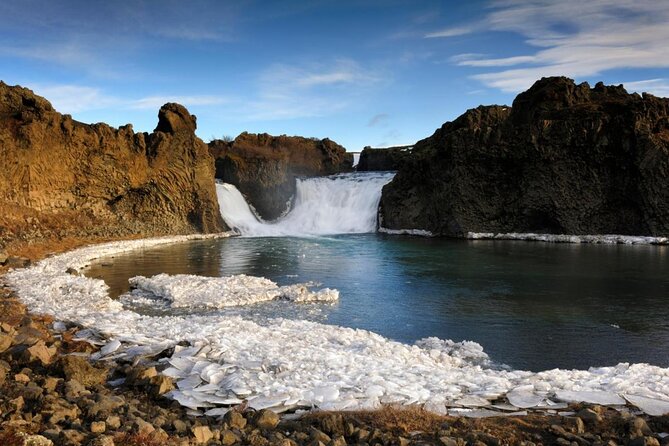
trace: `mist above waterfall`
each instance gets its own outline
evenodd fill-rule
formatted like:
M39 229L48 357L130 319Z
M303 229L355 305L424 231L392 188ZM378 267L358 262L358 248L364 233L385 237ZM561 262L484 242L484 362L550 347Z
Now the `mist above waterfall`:
M361 173L341 174L325 177L298 179L295 197L292 208L288 214L274 222L264 222L257 218L240 192L231 184L221 183L217 184L217 193L222 216L228 225L245 236L304 236L375 232L377 227L377 214L383 186L392 180L394 173L388 172L376 172L374 173Z

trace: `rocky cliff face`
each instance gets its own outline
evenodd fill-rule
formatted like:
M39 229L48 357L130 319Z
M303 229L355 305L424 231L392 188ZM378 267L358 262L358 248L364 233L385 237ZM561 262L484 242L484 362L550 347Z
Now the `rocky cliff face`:
M352 170L352 154L347 154L345 148L328 139L321 140L292 136L273 136L266 134L251 134L244 132L233 141L215 140L209 143L210 152L215 157L216 178L236 186L246 197L263 219L272 220L277 218L288 209L288 205L295 192L296 184L296 177L327 175Z
M382 226L394 229L420 228L442 235L460 236L468 232L531 232L581 234L623 234L669 236L669 100L647 95L629 94L621 87L604 86L601 82L591 89L587 83L577 85L568 78L544 78L516 98L512 107L490 106L471 109L454 121L446 123L431 136L417 143L409 160L403 164L394 180L384 188L381 206Z
M402 146L383 148L374 148L367 146L362 150L358 164L355 168L359 171L389 171L398 170L403 162L409 157L413 146Z
M64 229L103 235L184 233L198 231L210 232L224 229L215 193L213 162L206 145L195 135L196 120L182 105L166 104L160 109L158 125L153 133L134 133L130 124L116 129L104 124L83 124L55 111L48 101L21 87L12 87L0 82L0 166L0 200L5 214L13 212L31 215L36 222L52 221L54 228L69 221L80 227ZM12 226L0 227L0 237L12 238Z

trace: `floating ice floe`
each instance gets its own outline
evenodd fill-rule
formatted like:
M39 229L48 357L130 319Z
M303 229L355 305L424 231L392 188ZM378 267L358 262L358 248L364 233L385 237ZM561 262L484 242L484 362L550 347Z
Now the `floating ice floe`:
M551 234L525 233L482 233L468 232L465 238L473 240L510 240L539 241L555 243L581 243L604 244L644 244L669 245L669 238L665 237L636 236L618 235L573 235Z
M279 287L275 282L265 278L249 276L243 274L224 277L206 277L190 275L176 275L160 274L149 278L141 276L134 277L129 280L131 287L140 292L140 298L146 299L146 292L155 299L167 301L170 307L178 308L193 307L219 308L248 305L273 300L284 300L294 302L336 302L339 297L338 291L327 288L317 291L309 291L313 284L307 283Z
M550 370L537 373L495 368L479 344L427 338L410 345L393 341L371 332L301 320L271 319L262 324L249 319L220 312L174 316L143 316L110 299L107 285L101 280L65 273L68 268L80 269L96 258L131 250L190 240L195 237L172 237L111 243L80 249L46 259L29 268L10 271L5 278L31 311L51 315L62 321L88 327L77 335L103 345L97 358L163 358L159 360L160 372L176 380L177 388L168 395L193 412L215 416L242 402L256 408L270 408L278 412L315 407L337 410L375 408L383 404L421 404L434 412L481 416L514 412L509 408L530 409L541 407L558 410L565 407L565 401L585 401L616 405L626 401L653 415L669 412L669 369L643 364L621 364L584 370ZM152 288L164 299L186 305L185 290L223 286L214 278L212 282L191 276L163 276L156 280L144 279L141 286ZM218 302L205 293L195 301Z

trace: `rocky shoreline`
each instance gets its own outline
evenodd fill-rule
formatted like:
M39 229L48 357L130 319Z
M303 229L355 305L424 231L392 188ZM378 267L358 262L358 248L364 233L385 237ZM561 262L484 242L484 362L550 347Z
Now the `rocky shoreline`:
M175 387L173 380L158 373L154 357L131 363L116 361L91 361L99 347L78 339L79 327L54 324L52 318L30 315L10 289L3 284L0 291L0 445L195 445L199 444L300 445L334 445L357 444L400 445L421 444L456 445L541 444L616 445L669 445L669 417L648 417L626 407L620 411L599 406L573 405L562 411L536 411L524 416L502 416L479 419L436 415L417 407L399 408L389 407L371 412L308 412L300 418L289 416L280 417L268 410L255 411L243 404L219 417L199 416L162 395Z

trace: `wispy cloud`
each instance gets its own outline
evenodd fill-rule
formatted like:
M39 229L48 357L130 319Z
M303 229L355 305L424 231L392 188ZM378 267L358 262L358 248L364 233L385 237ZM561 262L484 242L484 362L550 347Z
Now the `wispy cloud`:
M194 95L192 96L151 96L131 101L127 104L129 108L138 109L156 109L169 102L175 102L183 105L187 107L198 106L208 106L224 104L230 102L229 98L213 95Z
M625 82L624 87L629 91L641 93L644 92L650 93L657 96L664 97L669 97L669 79L653 79L630 82Z
M425 34L424 38L439 38L460 36L472 33L480 29L478 25L470 25L468 26L463 26L447 28L438 31L432 32Z
M584 77L598 75L609 70L629 68L669 68L669 2L653 0L564 0L557 2L550 0L501 0L490 3L490 10L479 24L446 29L428 34L424 37L449 37L483 31L501 31L521 34L529 46L537 48L534 53L504 57L491 57L471 55L458 55L451 60L458 65L481 68L514 67L510 69L479 74L472 76L489 86L513 93L527 88L539 77L553 75L564 75L572 77Z
M176 102L187 107L212 106L223 104L231 101L226 97L211 95L194 95L190 96L176 95L164 95L144 97L139 99L127 98L107 94L100 88L78 85L53 85L31 84L27 86L34 90L36 94L44 97L49 100L57 111L70 114L111 108L118 109L156 110L166 103L171 102Z
M389 116L389 115L385 113L381 113L373 116L369 121L367 125L369 127L382 126L386 124L388 120Z
M346 108L360 95L382 82L383 78L371 69L363 67L358 63L350 59L338 59L329 63L298 65L275 64L266 69L259 77L258 88L259 94L257 100L251 102L250 119L288 119L321 116L334 113Z
M55 109L62 113L74 114L85 111L102 109L120 105L122 101L115 97L104 94L100 89L92 87L76 85L44 85L35 84L27 86L34 90L36 94L44 97L49 100Z

